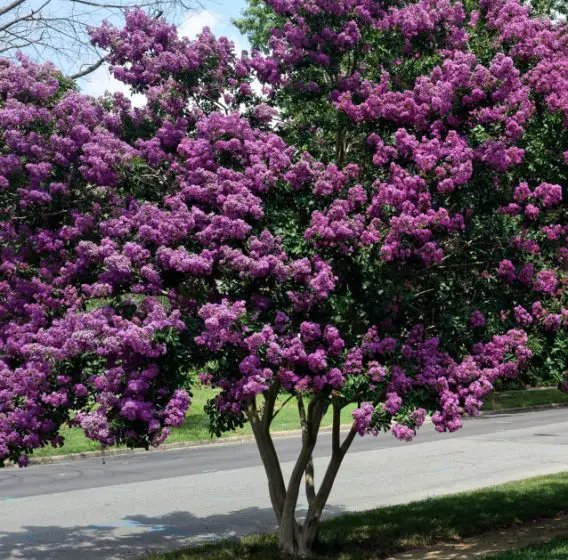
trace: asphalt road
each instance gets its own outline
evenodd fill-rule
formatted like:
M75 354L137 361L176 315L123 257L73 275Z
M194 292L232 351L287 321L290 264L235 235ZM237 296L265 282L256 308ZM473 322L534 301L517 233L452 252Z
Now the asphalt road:
M0 560L111 560L140 557L149 551L162 550L249 533L271 531L275 527L264 476L254 442L240 442L106 458L104 465L100 458L0 471ZM568 469L568 408L549 411L487 417L466 421L464 428L455 434L436 434L430 425L424 426L415 441L409 444L397 442L389 435L356 439L338 477L326 511L327 515L410 501ZM290 473L299 445L298 437L282 437L276 441L285 474ZM330 449L330 435L323 434L316 450L316 477L321 474ZM300 513L307 504L302 496L299 506Z

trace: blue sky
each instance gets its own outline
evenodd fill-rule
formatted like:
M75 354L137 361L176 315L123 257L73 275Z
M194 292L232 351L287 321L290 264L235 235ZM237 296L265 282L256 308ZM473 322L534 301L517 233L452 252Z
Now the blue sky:
M210 0L204 3L205 10L217 16L218 21L214 27L216 34L220 35L229 36L234 35L239 36L238 31L230 24L231 19L239 17L247 3L246 0Z
M172 22L179 25L179 34L193 38L206 26L210 28L215 35L229 37L235 44L237 52L249 48L248 42L231 23L231 19L239 17L246 4L246 0L202 0L203 7L189 12L178 22ZM128 87L111 77L106 67L101 67L87 79L82 80L80 84L83 92L96 96L101 95L106 91L121 91L128 95ZM135 104L144 104L144 96L136 95L131 97Z

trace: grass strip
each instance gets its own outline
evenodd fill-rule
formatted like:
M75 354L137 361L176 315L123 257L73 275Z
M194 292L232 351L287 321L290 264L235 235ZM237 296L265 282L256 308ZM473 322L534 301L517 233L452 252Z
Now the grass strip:
M206 387L197 387L194 391L191 406L185 421L181 427L173 429L166 443L187 443L198 442L218 438L210 434L208 417L204 411L204 404L216 395L216 391ZM83 431L78 428L69 428L63 427L61 433L65 439L65 444L60 448L45 447L34 451L33 457L43 457L87 452L100 450L100 444L85 437ZM282 396L279 403L284 406L273 421L272 428L273 432L296 430L301 428L295 399L285 404L286 397ZM226 433L221 437L241 436L252 435L250 427L247 423L244 427L233 432ZM349 424L351 420L350 414L355 404L343 410L342 421ZM329 410L322 422L322 426L330 426L332 422L332 414Z
M530 390L508 391L497 393L490 397L483 410L502 412L511 409L519 409L554 404L568 404L568 395L553 388L538 390ZM185 422L181 427L173 429L166 443L191 443L212 439L209 430L208 418L203 410L204 404L216 394L214 390L203 387L195 388L192 404ZM45 447L34 452L34 457L42 457L86 452L100 450L100 445L84 436L83 431L77 428L63 428L61 432L65 439L64 447L57 448ZM273 432L296 430L300 428L298 414L295 401L291 400L276 417L273 424ZM250 426L246 425L234 432L224 434L223 437L251 435ZM323 421L322 426L331 426L331 414L327 414ZM343 422L349 423L349 417L352 408L344 411Z
M547 543L527 547L519 550L504 552L486 557L486 560L568 560L568 536L554 539Z
M426 547L442 541L456 541L492 530L509 527L537 519L552 517L565 510L568 500L568 472L559 474L533 478L470 492L434 498L405 505L386 507L336 517L322 523L317 558L324 560L367 560L384 558L396 552ZM275 560L280 558L273 534L225 541L164 554L151 555L150 560ZM551 553L547 556L498 556L498 560L526 560L557 559ZM558 543L557 549L561 551L568 541ZM567 559L567 555L557 557Z

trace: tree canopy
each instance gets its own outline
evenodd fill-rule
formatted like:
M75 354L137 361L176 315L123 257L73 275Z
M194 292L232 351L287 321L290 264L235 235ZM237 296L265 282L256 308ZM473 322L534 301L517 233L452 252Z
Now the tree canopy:
M388 0L255 0L239 24L257 49L238 55L227 38L216 39L207 28L195 41L178 37L176 28L137 9L128 12L124 29L107 24L92 32L93 44L106 51L114 76L148 98L146 106L134 109L122 94L96 99L85 96L53 66L1 60L0 69L0 458L24 464L35 447L61 444L60 426L72 424L103 445L158 446L184 417L196 379L220 391L207 407L213 432L224 432L250 421L265 466L283 551L306 554L316 538L318 522L344 455L356 436L390 431L400 440L411 440L429 415L436 431L457 431L464 413L476 415L494 384L538 371L566 387L568 233L566 179L568 168L568 26L536 16L518 0ZM302 447L289 482L284 481L269 430L281 392L297 402L303 431ZM312 457L322 416L332 410L333 442L329 467L316 485ZM302 525L294 517L303 478L310 507ZM341 439L342 408L357 402L347 437Z

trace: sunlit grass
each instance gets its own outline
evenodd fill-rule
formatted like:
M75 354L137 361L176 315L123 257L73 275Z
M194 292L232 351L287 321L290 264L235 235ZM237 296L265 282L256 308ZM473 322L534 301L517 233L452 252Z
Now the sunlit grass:
M181 427L173 429L171 434L166 443L182 443L199 442L219 438L209 433L209 420L204 411L204 406L208 400L215 396L216 390L204 387L195 388L192 403L185 422ZM81 430L76 428L63 428L62 433L65 439L65 446L57 448L46 447L35 451L34 456L39 457L95 451L100 449L100 445L86 438ZM276 432L300 429L299 417L296 403L293 399L286 403L286 397L282 396L279 401L279 406L283 406L282 410L276 416L272 425L272 431ZM245 426L233 432L225 433L222 437L231 437L246 436L251 434L250 426L246 423ZM354 405L343 410L343 419L344 423L350 423L350 413ZM322 426L331 426L331 415L329 411L324 418Z
M555 539L547 543L528 547L515 551L505 552L487 557L486 560L568 560L568 536Z
M498 412L513 409L518 409L529 408L553 404L568 404L568 393L564 393L555 388L545 388L547 389L529 390L503 391L495 393L488 398L484 408L486 410L492 410Z
M172 433L166 443L180 443L201 442L218 438L210 435L208 418L203 409L207 401L215 395L215 390L204 387L199 387L194 390L193 400L184 425L171 431ZM484 410L503 411L520 408L528 408L550 404L568 404L568 394L563 393L555 388L539 390L515 391L507 391L496 393L487 400ZM86 438L81 430L74 428L64 428L61 433L65 438L65 446L56 449L48 447L34 451L34 456L38 457L95 451L100 449L100 445ZM275 419L272 428L273 432L294 430L300 428L297 407L293 399L283 407ZM230 433L225 433L222 437L246 436L252 434L248 424L242 428ZM343 423L350 423L350 414L354 405L343 410ZM328 427L331 423L331 416L328 412L321 425ZM286 397L282 397L279 404L284 404Z
M316 557L322 560L367 560L383 558L400 551L420 548L444 541L455 541L495 529L509 527L539 518L552 517L565 509L568 502L568 472L514 482L476 491L435 498L404 505L380 508L363 512L338 516L322 524L319 546ZM150 560L270 560L279 558L275 536L249 536L239 540L227 541L165 554L152 555ZM550 544L530 548L524 551L499 555L491 560L568 560L568 538Z

